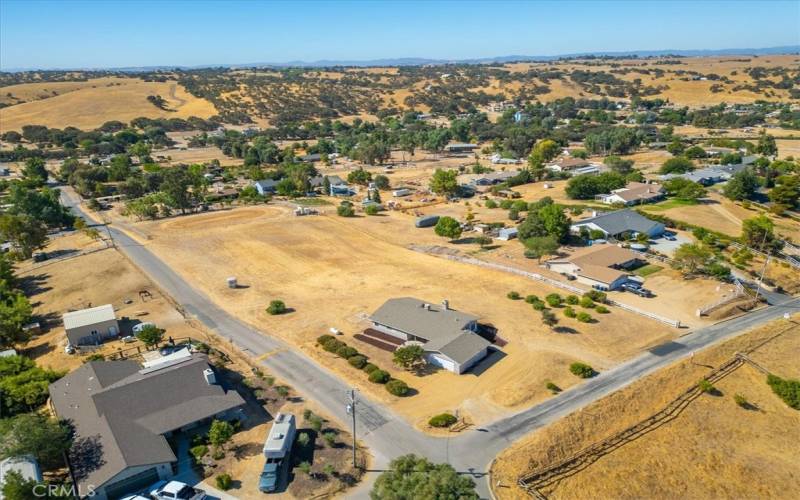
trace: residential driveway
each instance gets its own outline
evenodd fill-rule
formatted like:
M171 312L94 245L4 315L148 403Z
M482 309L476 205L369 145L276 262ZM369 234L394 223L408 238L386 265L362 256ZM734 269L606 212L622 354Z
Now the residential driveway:
M687 243L692 243L692 237L687 233L678 232L674 234L676 241L670 241L663 237L651 241L650 248L669 257L673 256L676 249L681 245Z

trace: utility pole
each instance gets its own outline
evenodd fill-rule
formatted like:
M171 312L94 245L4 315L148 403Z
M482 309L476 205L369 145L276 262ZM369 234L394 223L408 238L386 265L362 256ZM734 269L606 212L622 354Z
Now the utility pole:
M352 435L353 439L352 446L352 461L354 470L357 466L356 459L356 446L357 441L356 436L356 400L355 389L351 389L350 394L350 403L346 406L347 413L352 416Z

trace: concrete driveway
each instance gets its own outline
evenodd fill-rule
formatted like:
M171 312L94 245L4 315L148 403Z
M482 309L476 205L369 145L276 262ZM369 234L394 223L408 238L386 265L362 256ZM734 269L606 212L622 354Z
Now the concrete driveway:
M692 243L693 239L688 233L677 232L673 234L675 241L671 241L663 237L657 239L651 240L650 245L649 245L651 249L667 256L672 257L679 246L686 243Z

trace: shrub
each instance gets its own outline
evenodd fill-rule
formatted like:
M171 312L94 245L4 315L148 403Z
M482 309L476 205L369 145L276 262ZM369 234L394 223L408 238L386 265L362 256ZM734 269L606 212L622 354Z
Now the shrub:
M390 378L390 374L385 371L380 369L376 369L376 370L370 373L368 378L370 382L381 384L387 383Z
M279 386L275 387L276 392L282 397L287 397L289 394L289 388L285 386Z
M564 315L569 318L575 318L576 314L575 310L571 307L567 306L563 311Z
M554 293L547 295L545 298L546 302L552 307L558 307L562 304L562 299L560 295L555 293Z
M323 349L329 352L335 353L342 347L346 345L342 342L336 339L332 339L322 345Z
M268 385L266 386L270 386L270 387L274 385L275 379L273 376L265 376L263 380Z
M604 306L600 305L595 308L595 310L596 312L602 314L607 314L610 312L609 309Z
M575 295L568 295L566 298L566 303L570 305L575 305L579 304L579 300L581 299Z
M592 316L585 312L581 312L576 315L577 320L584 323L588 323L592 321Z
M323 473L327 475L327 476L331 476L335 474L335 469L333 465L331 464L325 464L323 468Z
M570 372L575 375L581 378L590 378L597 374L596 373L593 368L589 365L581 362L573 362L569 367Z
M367 358L362 355L355 355L348 358L348 363L352 366L358 369L362 369L367 363Z
M336 350L336 354L340 357L345 358L343 359L348 359L359 354L355 348L343 344L343 345Z
M218 420L214 419L211 425L208 434L208 439L210 443L216 447L218 447L229 441L234 434L235 430L229 422L222 420Z
M335 340L335 336L325 334L317 338L317 343L321 345L324 345L329 342Z
M532 304L533 309L537 311L541 311L545 309L546 307L544 302L540 301L539 301Z
M313 414L313 412L311 410L306 408L306 409L303 410L303 419L307 421Z
M499 207L504 210L508 210L512 208L513 204L514 203L510 200L506 199L500 202Z
M515 291L512 291L507 294L507 298L511 299L512 300L518 300L520 299L520 295L519 293Z
M311 466L309 462L305 461L304 461L299 464L298 464L297 468L302 472L308 475L311 471Z
M596 290L591 290L584 293L583 297L587 297L594 301L598 303L606 303L607 299L607 294Z
M337 215L344 217L352 217L355 215L355 211L351 202L347 201L343 201L337 208Z
M704 393L710 393L714 391L715 389L712 383L705 379L703 379L699 381L697 385L700 390Z
M387 391L396 396L404 396L408 393L409 389L408 385L404 382L396 379L391 379L385 386Z
M457 419L454 415L447 413L443 413L431 417L429 421L429 425L433 427L442 428L449 427L456 423Z
M743 408L747 408L748 406L748 402L746 398L742 395L738 393L734 395L734 400L737 405Z
M491 199L490 199L485 202L485 207L490 209L494 209L498 207L498 206L497 202Z
M535 295L527 295L524 300L525 300L526 303L531 304L532 304L541 300Z
M378 368L377 366L373 364L368 362L362 368L363 371L369 374L379 369Z
M208 447L203 444L192 447L189 451L193 458L196 463L200 463L202 459L208 452Z
M215 483L218 489L225 491L229 490L232 485L232 479L230 475L226 473L224 473L217 476L215 480Z
M800 380L792 379L783 379L774 375L768 375L767 382L775 394L779 396L788 406L797 410L800 410Z
M315 432L319 432L321 429L324 422L322 418L316 415L314 415L309 419L309 423L311 427Z
M586 296L585 296L581 298L580 303L581 307L587 308L591 308L595 307L595 305L594 301L590 298Z
M561 388L552 382L548 381L546 384L546 388L555 394L561 392Z
M364 209L366 214L372 216L378 215L378 214L380 210L378 205L374 205L370 204Z
M83 359L83 363L86 363L94 361L105 361L105 357L103 354L99 353L94 353L90 355Z
M337 437L335 433L330 431L322 434L323 438L328 445L328 446L333 447L336 441L336 437Z
M225 456L225 451L220 448L216 448L212 453L212 458L215 460L220 460L224 458Z
M302 447L304 447L308 445L310 441L310 439L309 434L305 432L300 432L297 438L297 440L298 444Z
M280 300L272 300L266 310L267 313L271 315L277 315L284 314L287 310L286 306L284 302Z

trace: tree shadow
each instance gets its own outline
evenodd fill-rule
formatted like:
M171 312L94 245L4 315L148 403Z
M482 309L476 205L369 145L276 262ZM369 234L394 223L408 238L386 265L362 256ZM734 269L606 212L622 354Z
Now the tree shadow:
M573 328L565 326L558 326L553 328L554 333L567 334L578 334L581 333L577 330Z
M35 275L27 275L18 279L18 287L29 297L49 291L53 288L51 287L43 286L51 276L48 274L37 274Z
M70 465L77 481L88 478L90 474L106 464L103 454L103 447L99 435L95 435L76 439L71 446L69 454Z

